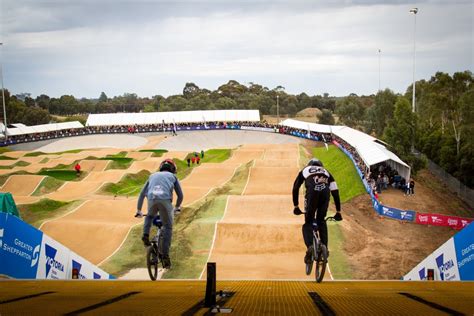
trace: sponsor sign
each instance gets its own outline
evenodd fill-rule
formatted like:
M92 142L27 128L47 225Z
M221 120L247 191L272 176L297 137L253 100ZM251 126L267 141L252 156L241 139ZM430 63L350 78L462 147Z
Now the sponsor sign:
M13 278L26 279L33 279L36 277L39 261L43 235L42 232L25 223L15 216L4 213L0 213L0 274L8 275Z
M426 258L403 278L405 280L426 280L428 275L427 271L430 269L434 269L434 280L445 281L454 281L461 280L459 272L454 242L453 237L445 243Z
M419 224L427 225L444 226L448 226L454 229L462 229L472 222L472 219L468 219L454 216L448 216L439 214L427 213L416 213L416 223Z
M69 279L68 271L69 267L69 258L70 250L65 247L48 236L43 234L42 246L36 278L39 279Z
M105 272L82 257L70 250L69 264L68 279L75 277L78 279L108 279L109 275Z
M243 130L262 131L260 132L274 132L274 129L272 128L257 127L247 126L241 126L240 129Z
M459 272L461 280L467 280L474 281L474 224L470 224L465 228L453 237L456 254L457 261L457 265Z
M406 210L402 210L386 206L381 205L379 206L380 210L380 214L387 217L399 220L408 221L414 221L417 214L413 211Z

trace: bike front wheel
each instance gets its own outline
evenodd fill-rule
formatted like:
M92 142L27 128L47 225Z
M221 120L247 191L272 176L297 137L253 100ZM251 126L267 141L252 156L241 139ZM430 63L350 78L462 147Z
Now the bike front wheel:
M151 280L155 281L157 279L158 273L158 266L160 259L159 260L158 249L156 243L153 243L152 245L148 247L147 252L147 267L149 275Z
M316 255L316 263L315 276L316 282L320 283L323 280L325 272L328 259L328 254L326 245L325 245L321 243L320 248L317 254Z

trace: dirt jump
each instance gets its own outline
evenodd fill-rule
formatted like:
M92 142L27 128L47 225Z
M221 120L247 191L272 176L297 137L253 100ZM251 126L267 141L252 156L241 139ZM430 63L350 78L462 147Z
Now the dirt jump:
M302 239L301 226L305 220L301 217L295 217L292 212L293 206L291 195L293 181L298 172L297 163L299 156L298 147L294 145L263 145L264 153L260 157L265 158L255 160L254 165L250 170L247 186L241 196L229 196L224 217L217 224L214 246L211 251L210 261L217 263L219 279L311 279L315 276L306 276L303 259L306 248ZM283 163L275 163L281 159Z
M88 201L81 205L74 211L60 218L45 223L41 226L41 230L50 236L93 263L98 264L109 256L119 247L132 226L142 221L134 218L133 215L136 208L136 199L122 200L98 200Z
M28 196L32 194L36 189L41 182L45 177L37 175L12 175L6 180L5 184L1 187L1 191L5 192L9 192L14 196L15 200L17 196Z

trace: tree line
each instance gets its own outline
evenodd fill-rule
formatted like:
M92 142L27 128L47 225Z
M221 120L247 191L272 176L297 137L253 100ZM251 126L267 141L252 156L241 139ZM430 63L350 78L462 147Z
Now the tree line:
M313 120L322 124L343 124L363 131L387 142L399 157L410 164L415 172L424 166L424 161L411 150L415 148L470 187L474 187L474 180L471 176L474 172L473 110L474 104L473 72L466 71L450 74L439 72L429 79L416 82L416 112L411 111L412 86L408 87L404 94L396 94L388 88L374 95L360 96L353 94L343 97L333 97L326 93L311 96L305 93L295 95L287 93L282 85L272 89L252 82L245 85L234 80L230 80L213 91L203 88L191 82L186 83L181 94L168 96L140 97L133 93L127 93L109 98L103 91L97 99L78 99L71 95L64 95L59 98L53 98L43 94L35 98L27 97L21 100L6 91L5 96L8 121L28 125L45 124L51 121L51 115L67 116L94 113L177 111L239 109L258 109L262 115L277 113L277 101L280 114L292 117L298 112L307 108L318 108L322 112Z

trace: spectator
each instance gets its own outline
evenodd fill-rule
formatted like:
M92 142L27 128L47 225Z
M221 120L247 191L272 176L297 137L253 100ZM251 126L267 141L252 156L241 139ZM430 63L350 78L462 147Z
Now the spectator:
M187 164L189 168L190 166L191 160L188 156L187 160Z
M415 183L413 179L411 179L410 182L410 192L413 196L414 195L414 191Z
M193 156L191 159L193 165L194 165L196 161L196 157Z
M196 156L196 161L198 165L200 164L200 160L199 155L197 158Z
M76 174L79 178L81 171L81 167L79 163L76 163L75 167L74 168L76 172Z
M201 150L201 158L204 158L204 152L205 151Z

